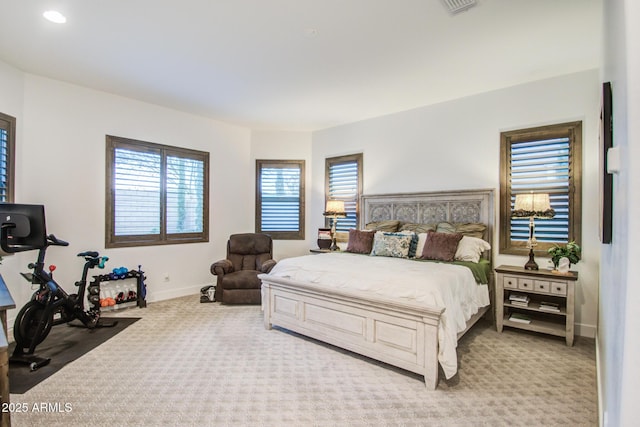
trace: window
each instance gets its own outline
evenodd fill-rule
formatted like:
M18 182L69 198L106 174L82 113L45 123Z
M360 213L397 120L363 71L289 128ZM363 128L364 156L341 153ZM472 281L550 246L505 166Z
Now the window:
M358 154L328 158L326 158L325 165L325 200L343 200L345 203L346 218L337 220L336 230L340 241L346 241L348 236L339 233L348 233L349 229L353 229L358 228L359 220L359 199L362 193L362 168L363 154ZM325 226L330 227L328 218Z
M14 202L14 164L16 118L0 113L0 202Z
M305 200L304 196L305 190L305 160L256 160L256 232L268 233L274 239L281 239L302 240L305 236Z
M209 164L209 153L145 142L108 135L106 139L106 198L106 247L140 246L200 242L208 242Z
M500 253L511 254L526 254L526 245L529 234L528 226L529 218L511 218L516 193L549 193L551 206L556 213L553 219L535 219L536 255L547 255L546 250L556 243L581 242L581 163L582 125L580 121L555 125L513 131L501 133L500 212Z

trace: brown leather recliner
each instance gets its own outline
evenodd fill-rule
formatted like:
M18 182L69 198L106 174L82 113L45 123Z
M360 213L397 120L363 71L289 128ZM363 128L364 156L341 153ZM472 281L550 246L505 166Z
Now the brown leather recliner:
M276 262L273 258L273 249L272 240L269 235L256 233L231 234L227 246L227 258L216 262L211 265L211 273L217 276L217 283L215 293L215 301L219 301L225 304L261 304L261 281L256 275L270 272Z

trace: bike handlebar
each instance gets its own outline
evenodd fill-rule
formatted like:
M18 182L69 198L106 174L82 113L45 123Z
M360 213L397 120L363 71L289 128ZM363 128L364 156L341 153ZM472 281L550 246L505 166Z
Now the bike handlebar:
M101 259L100 263L98 264L98 268L103 269L105 267L105 263L110 259L106 256L103 256Z

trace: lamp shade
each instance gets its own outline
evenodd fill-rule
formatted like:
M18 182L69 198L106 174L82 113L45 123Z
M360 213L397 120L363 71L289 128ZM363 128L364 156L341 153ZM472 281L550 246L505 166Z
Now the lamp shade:
M326 208L323 216L329 216L338 218L338 217L342 218L346 217L344 201L340 200L328 200L326 204Z
M543 193L524 193L516 195L512 217L523 217L546 218L553 218L555 215L555 211L551 208L549 194Z

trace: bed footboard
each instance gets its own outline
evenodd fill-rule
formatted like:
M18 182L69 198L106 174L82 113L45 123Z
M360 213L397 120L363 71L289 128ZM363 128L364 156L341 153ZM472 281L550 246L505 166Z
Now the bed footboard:
M431 309L404 302L373 297L369 295L316 288L282 278L261 275L262 283L264 322L266 330L278 326L424 376L426 388L434 390L438 382L438 326L443 309Z

